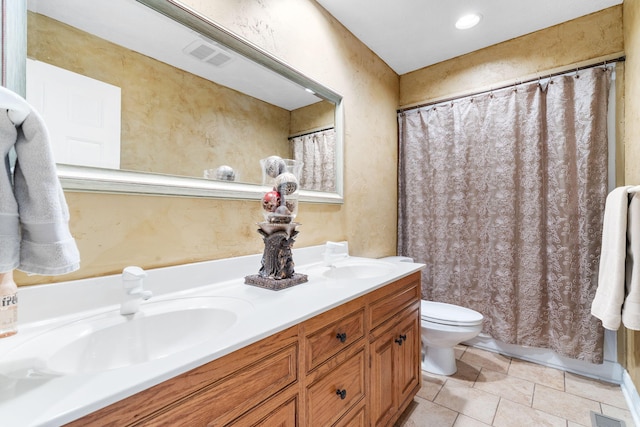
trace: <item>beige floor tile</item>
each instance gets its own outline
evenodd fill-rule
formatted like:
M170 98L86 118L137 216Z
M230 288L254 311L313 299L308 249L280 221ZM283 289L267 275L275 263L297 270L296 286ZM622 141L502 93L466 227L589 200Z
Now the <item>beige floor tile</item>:
M447 381L434 400L435 403L488 424L491 424L497 408L499 397L481 390L457 384L457 383Z
M492 426L501 427L566 427L566 419L540 411L511 401L506 399L501 399Z
M591 424L590 419L590 410L600 412L600 404L595 401L568 393L565 393L552 388L537 384L535 387L533 401L533 408L588 426Z
M509 357L496 353L471 347L465 351L460 360L461 361L473 366L477 366L495 371L506 373L508 370L511 359Z
M534 388L534 383L526 380L515 377L499 372L493 371L486 369L482 369L474 385L475 388L494 394L511 401L525 405L530 407L532 403Z
M624 409L627 409L626 401L619 385L604 382L570 373L565 373L565 391L583 397L605 403L609 405Z
M446 381L446 377L438 376L422 371L422 384L421 388L416 395L426 400L433 401L437 394L440 390Z
M454 382L468 387L472 387L476 380L479 374L481 369L480 367L472 366L465 362L458 360L457 363L457 370L454 374L449 376L441 375L434 374L423 371L423 375L429 375L430 377L439 379L443 382Z
M587 426L570 421L567 421L567 427L592 427L590 423L588 426Z
M455 345L454 348L455 357L456 359L460 359L466 350L467 350L468 346L462 345Z
M508 372L509 375L527 380L559 390L564 391L564 372L556 369L517 359L512 359Z
M443 377L449 382L455 382L461 385L472 387L480 373L481 368L479 367L473 366L463 361L457 360L457 370L455 374L448 376Z
M416 404L413 410L403 422L397 425L404 427L452 427L458 414L454 411L420 398L415 399Z
M465 415L461 414L457 417L453 427L490 427L490 425L481 422Z
M635 423L632 416L631 412L627 409L622 409L618 407L609 405L601 402L602 414L625 421L626 427L634 427Z

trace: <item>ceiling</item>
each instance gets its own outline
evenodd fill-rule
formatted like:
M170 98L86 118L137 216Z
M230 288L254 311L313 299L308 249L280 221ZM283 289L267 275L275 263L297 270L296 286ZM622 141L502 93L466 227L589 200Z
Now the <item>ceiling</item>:
M573 19L622 3L622 0L539 0L533 1L513 0L315 0L321 5L392 68L399 75L439 62ZM457 30L453 24L462 15L471 12L482 14L482 19L476 27L466 30Z

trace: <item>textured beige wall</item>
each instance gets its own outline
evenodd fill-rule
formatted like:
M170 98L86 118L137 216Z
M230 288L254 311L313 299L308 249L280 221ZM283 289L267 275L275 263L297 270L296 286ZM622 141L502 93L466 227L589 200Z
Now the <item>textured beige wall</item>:
M290 135L294 135L299 133L306 132L328 127L333 126L335 121L335 104L326 101L322 101L311 105L294 110L291 112L290 129Z
M29 57L120 87L122 99L121 168L179 175L202 177L204 169L215 168L223 164L233 166L241 182L260 183L262 178L258 160L273 154L288 158L289 148L287 141L290 125L290 115L288 111L211 82L41 15L28 12L28 53Z
M396 165L397 159L396 140L397 130L395 109L398 103L398 75L312 0L280 0L276 2L259 2L252 0L223 1L191 1L187 2L211 18L282 59L299 70L344 96L345 142L345 205L301 204L297 219L303 225L295 247L321 244L328 240L349 239L352 254L373 257L396 254ZM22 285L112 274L131 264L148 268L262 252L262 241L253 224L262 219L259 201L230 201L167 197L145 197L133 195L105 195L66 192L71 214L71 230L77 240L82 258L81 269L76 273L54 278L17 274L16 281Z
M521 37L511 40L403 75L400 80L400 106L406 106L482 88L490 89L492 85L496 86L506 82L569 65L623 51L622 16L622 6L616 6L599 12Z
M640 0L625 0L623 4L623 21L625 49L627 57L625 68L625 104L624 108L625 120L625 184L632 185L640 185L640 53ZM637 389L640 390L640 332L627 330L617 336L623 338L626 367Z

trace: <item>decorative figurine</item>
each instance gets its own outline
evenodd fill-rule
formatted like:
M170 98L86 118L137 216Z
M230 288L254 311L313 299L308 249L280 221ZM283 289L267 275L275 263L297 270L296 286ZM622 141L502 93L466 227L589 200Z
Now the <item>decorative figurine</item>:
M272 186L272 190L265 193L261 201L265 221L258 223L258 233L262 235L265 246L261 263L261 267L257 275L250 275L245 277L245 283L273 290L279 290L307 282L307 275L295 273L291 249L298 233L297 228L300 224L293 221L296 216L298 205L297 201L299 185L298 178L302 166L301 162L288 159L283 159L277 156L271 156L261 161L263 176L263 184Z

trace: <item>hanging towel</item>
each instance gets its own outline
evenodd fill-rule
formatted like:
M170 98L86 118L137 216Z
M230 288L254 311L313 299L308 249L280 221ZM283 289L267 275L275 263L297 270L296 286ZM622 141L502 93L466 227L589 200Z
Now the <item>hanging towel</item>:
M17 129L11 120L9 120L6 110L0 110L0 154L3 160L3 169L0 175L0 273L10 271L18 267L19 263L20 243L20 229L17 203L14 196L12 181L13 181L9 161L9 152L16 142L17 136Z
M57 174L47 130L43 118L32 108L25 120L16 128L10 118L7 110L0 110L0 152L3 156L5 170L0 176L0 272L6 272L16 268L29 274L52 275L65 274L79 269L79 253L74 239L71 235L68 226L69 216L68 207ZM17 158L13 174L9 166L8 153L11 147L15 147Z
M622 309L622 322L626 328L634 330L640 330L640 194L634 193L628 208L627 221L627 252L626 275L626 285L625 289L626 295Z
M625 294L625 270L627 247L627 217L629 201L628 189L632 186L623 186L615 189L607 196L606 200L603 225L602 240L597 289L591 308L591 314L601 320L604 327L611 330L617 330L621 322L621 312Z

